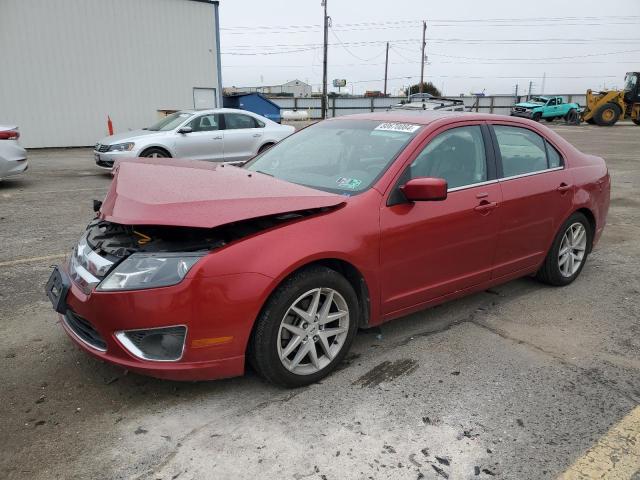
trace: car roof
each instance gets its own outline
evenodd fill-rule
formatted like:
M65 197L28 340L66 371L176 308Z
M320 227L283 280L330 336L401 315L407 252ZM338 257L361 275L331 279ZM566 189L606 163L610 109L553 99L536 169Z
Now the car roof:
M252 115L258 115L252 112L246 110L229 108L217 108L215 109L204 109L200 110L190 109L181 110L177 113L200 114L225 113L240 113Z
M499 115L470 112L462 112L423 110L418 110L414 111L408 110L391 110L393 111L375 112L342 116L333 118L328 121L336 121L350 119L372 120L379 121L405 123L410 123L422 125L427 125L438 120L450 119L451 120L494 120L503 116ZM518 117L506 117L512 120Z

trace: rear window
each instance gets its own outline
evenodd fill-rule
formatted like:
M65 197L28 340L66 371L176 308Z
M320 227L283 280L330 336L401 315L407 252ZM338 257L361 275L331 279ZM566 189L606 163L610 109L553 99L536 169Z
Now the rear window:
M503 177L509 177L546 170L548 168L545 144L544 139L539 135L525 128L514 127L498 125L493 125L500 151L502 162Z

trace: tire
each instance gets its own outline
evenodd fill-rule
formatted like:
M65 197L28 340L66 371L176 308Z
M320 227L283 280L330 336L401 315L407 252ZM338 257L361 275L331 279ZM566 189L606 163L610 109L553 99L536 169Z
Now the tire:
M576 212L561 226L555 239L540 269L535 276L539 280L552 286L564 286L573 282L580 274L586 262L592 243L592 227L584 214ZM579 232L582 228L584 238L577 235L572 238L566 237L570 232ZM568 246L570 250L562 256L561 254ZM567 239L570 244L574 241L575 248L567 244ZM575 265L576 257L579 257L579 265Z
M579 125L580 123L580 117L576 109L570 109L567 113L565 117L565 122L568 124L575 125Z
M261 146L258 151L257 154L260 154L274 146L274 144L272 143L268 143L266 144Z
M596 124L595 120L593 118L593 117L585 121L587 122L587 123L592 125Z
M249 345L248 358L254 369L269 382L285 387L294 388L311 384L325 377L339 365L347 353L356 335L359 317L357 296L351 284L338 272L322 266L313 266L296 272L282 283L269 298L256 321ZM330 298L331 303L328 313L343 316L322 326L322 308ZM305 314L312 313L313 320L293 312L293 306ZM317 293L318 299L316 311L319 316L313 314L313 301ZM312 358L312 350L316 352L315 364ZM341 332L328 336L323 332Z
M544 119L546 120L546 121L550 123L552 123L555 119L555 117L549 117Z
M532 118L533 121L540 122L541 118L542 118L542 114L539 112L537 112L533 114L531 118Z
M640 119L632 119L632 122L636 125L640 126Z
M170 158L171 156L167 151L161 148L153 147L142 152L141 157L148 158Z
M601 106L595 113L593 117L596 124L600 126L611 126L615 124L619 119L622 112L620 108L617 104L609 102Z

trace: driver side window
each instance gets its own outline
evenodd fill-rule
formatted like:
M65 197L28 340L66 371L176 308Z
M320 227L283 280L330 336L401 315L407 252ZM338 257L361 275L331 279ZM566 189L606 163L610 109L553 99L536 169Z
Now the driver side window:
M414 178L427 177L444 178L447 182L449 189L470 185L487 181L487 169L484 143L480 126L467 126L450 129L440 134L431 141L411 164L403 176L404 182Z
M202 115L197 117L190 122L189 125L192 128L192 132L213 131L220 129L219 128L218 114L208 114L206 115Z

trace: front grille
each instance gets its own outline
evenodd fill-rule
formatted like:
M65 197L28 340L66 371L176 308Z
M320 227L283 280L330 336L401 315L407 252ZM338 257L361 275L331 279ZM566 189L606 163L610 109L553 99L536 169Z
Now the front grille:
M88 321L70 310L67 310L64 316L66 325L70 328L79 339L88 345L100 351L106 351L107 345L101 336Z
M517 112L525 112L527 109L523 107L516 107L513 109Z
M108 151L109 149L109 145L103 145L99 143L97 143L94 148L95 148L95 150L101 153L104 153Z
M114 161L110 161L102 160L103 159L96 161L96 164L99 166L103 167L112 168L114 163Z

